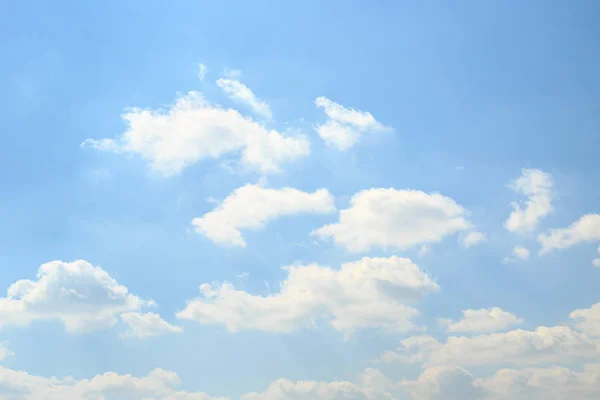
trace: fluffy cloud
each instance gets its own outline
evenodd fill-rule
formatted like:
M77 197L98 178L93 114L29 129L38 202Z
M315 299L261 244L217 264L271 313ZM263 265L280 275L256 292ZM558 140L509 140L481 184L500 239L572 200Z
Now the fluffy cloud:
M217 85L234 101L247 105L257 114L268 119L272 119L272 113L268 104L256 97L254 93L245 85L238 80L222 78L217 80Z
M349 382L326 382L304 381L292 382L285 379L279 379L271 384L265 392L261 393L248 393L242 396L242 400L289 400L287 399L300 400L328 399L335 400L339 399L350 400L367 400L368 398L365 392L358 386Z
M469 309L463 311L463 318L459 321L455 321L448 319L439 319L440 324L446 328L448 332L495 332L503 330L511 326L523 323L523 319L518 317L511 313L505 311L498 307L486 309L477 309L479 310Z
M225 400L225 398L212 397L202 392L193 393L176 390L181 381L178 376L173 372L161 369L155 369L146 376L138 377L130 375L121 375L111 372L96 376L90 379L75 380L72 376L63 379L34 376L22 371L16 371L0 366L0 398L14 400L89 400L132 399L173 400Z
M311 233L322 238L332 238L336 244L345 246L349 251L356 252L367 251L376 247L387 249L406 249L419 244L440 242L445 236L470 229L471 225L466 218L467 211L452 199L437 193L431 194L414 190L399 190L391 189L373 189L361 191L352 197L350 207L340 211L339 222L322 227Z
M182 333L182 328L170 324L161 318L159 314L153 313L128 312L121 314L121 320L128 326L128 330L122 335L125 337L132 337L142 339L163 334L172 333Z
M279 292L266 296L255 295L235 289L230 283L201 285L201 297L188 302L186 308L176 315L183 319L194 320L202 324L223 324L232 332L249 329L276 332L289 332L314 325L318 320L327 320L334 329L349 334L358 328L373 327L396 331L405 331L415 328L411 320L419 312L406 304L416 301L426 294L439 291L439 286L408 259L394 256L389 258L364 258L359 261L343 264L340 271L314 264L305 266L299 265L284 267L288 274L287 279L281 283Z
M212 211L199 218L194 218L192 223L196 230L216 243L237 246L245 246L246 244L239 229L248 229L255 230L263 228L268 222L282 216L303 213L327 213L335 211L333 196L325 189L318 190L312 193L307 193L293 188L271 189L262 187L258 185L247 185L237 189Z
M476 231L472 231L465 235L461 242L464 247L467 248L471 247L484 241L488 239L487 238L485 234L481 232Z
M392 395L394 390L401 388L416 400L547 400L596 399L600 389L600 364L585 364L581 373L557 366L545 368L501 369L489 377L476 377L470 372L458 366L437 366L425 369L415 381L405 380L395 384L377 370L370 368L366 369L358 382L340 381L329 382L277 380L271 383L264 392L252 392L241 395L241 400L392 400L400 397ZM214 397L202 392L189 392L179 389L181 381L175 372L162 369L155 369L145 376L122 375L112 372L94 376L90 379L58 378L47 378L13 370L0 366L0 398L14 400L103 400L116 399L181 400L228 400L224 397Z
M227 400L227 397L214 397L202 392L189 392L177 389L182 382L174 372L162 369L155 369L145 376L120 375L112 371L86 379L77 380L71 377L61 378L48 378L31 375L23 371L16 371L0 366L0 398L14 400L119 400L123 399L166 400ZM271 383L263 393L251 392L241 396L241 400L342 400L393 400L387 390L391 383L379 371L369 368L362 375L358 383L343 381L326 382L302 381L293 382L286 379L279 379Z
M478 378L468 371L458 366L437 366L424 370L417 380L413 381L404 380L399 384L416 400L524 400L547 400L596 399L600 390L600 364L586 364L581 372L576 372L563 367L554 366L547 368L501 369L490 377Z
M520 177L508 186L527 197L524 209L520 203L512 202L513 211L505 223L506 229L511 232L527 233L533 230L541 219L552 211L552 195L553 179L551 175L540 170L536 169L523 169Z
M546 363L565 362L577 359L595 358L599 356L598 341L583 333L577 332L566 326L557 326L553 327L539 327L533 331L520 330L469 337L449 337L444 344L429 336L421 336L413 337L403 340L397 352L385 352L380 361L398 361L408 363L420 363L427 367L439 365L459 365L463 366L491 364L518 365L533 365Z
M385 400L394 400L388 391L391 386L391 382L377 370L368 368L362 375L360 384L353 383L345 381L331 382L300 381L294 382L284 379L278 379L269 386L267 390L261 393L248 393L242 396L242 400Z
M416 400L468 400L485 399L487 394L485 390L472 374L468 371L458 366L436 366L425 370L416 381L412 381L404 380L400 385Z
M363 112L347 108L324 97L318 97L315 101L316 106L323 109L329 118L325 123L317 126L316 130L320 137L324 140L327 145L334 147L341 151L346 150L355 145L360 139L361 135L370 132L390 130L375 120L375 118L368 112Z
M528 260L530 255L530 253L528 249L521 246L515 246L513 250L513 255L517 257L522 260Z
M116 323L118 315L125 312L138 310L145 305L152 305L153 301L145 301L129 293L127 288L119 283L100 267L95 267L83 259L71 262L54 261L41 265L38 271L36 280L20 280L11 285L8 289L6 297L0 299L0 325L27 325L35 320L45 320L56 319L61 321L68 332L82 332L109 327Z
M565 249L577 244L584 242L591 242L600 241L600 214L587 214L566 228L550 229L548 233L538 235L538 241L542 247L540 253L543 254L556 249Z
M590 336L595 337L600 337L600 303L598 303L586 309L579 309L572 312L569 316L576 323L575 327Z
M127 131L118 139L88 139L81 145L112 152L141 155L149 163L152 169L165 175L178 174L185 168L207 158L217 159L227 154L241 153L240 163L242 167L265 173L277 172L284 163L294 161L309 154L309 141L303 136L286 136L246 117L232 109L225 109L210 104L199 92L191 92L180 97L168 110L160 110L132 108L122 116L128 125Z
M519 370L509 369L502 369L496 372L492 377L478 380L481 386L487 389L489 400L547 400L596 399L600 390L600 364L586 364L581 372L575 372L568 369L556 366L545 368L527 368Z

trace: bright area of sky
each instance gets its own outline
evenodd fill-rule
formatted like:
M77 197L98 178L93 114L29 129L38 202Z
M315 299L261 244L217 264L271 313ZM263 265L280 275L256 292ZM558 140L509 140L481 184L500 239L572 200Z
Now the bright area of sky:
M520 1L483 2L401 1L49 1L0 1L0 88L0 182L0 289L0 398L15 400L190 400L222 398L251 400L414 399L592 399L600 390L600 156L600 51L598 2Z

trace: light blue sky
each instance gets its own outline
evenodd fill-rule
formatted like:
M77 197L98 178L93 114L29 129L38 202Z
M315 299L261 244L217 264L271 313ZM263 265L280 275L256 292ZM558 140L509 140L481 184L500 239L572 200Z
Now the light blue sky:
M228 332L224 325L204 325L176 319L175 314L199 294L199 284L226 280L249 293L267 295L266 280L274 291L287 273L279 268L296 262L338 266L365 256L408 256L440 285L440 293L427 295L415 306L423 315L416 320L442 341L446 335L436 322L438 317L460 319L461 310L498 307L524 318L523 329L567 323L570 312L597 303L600 269L591 265L599 243L584 243L539 257L537 235L551 228L565 228L585 214L600 212L600 79L599 6L593 2L527 1L482 2L304 1L300 2L246 1L156 1L25 1L0 2L0 88L0 183L0 289L22 279L34 279L41 263L84 259L106 271L134 295L155 300L164 320L184 328L182 334L157 336L143 341L119 338L122 325L83 334L69 334L58 321L37 321L26 327L4 326L0 337L15 354L3 360L2 366L35 375L86 378L108 371L141 376L158 367L177 372L183 389L236 398L245 392L264 391L275 379L330 381L354 380L374 359L414 333L386 334L374 329L361 330L347 340L326 323L289 334L254 331ZM120 116L128 107L167 108L180 94L198 90L212 102L251 115L248 108L231 101L215 83L227 68L243 72L239 80L270 105L274 118L267 126L282 132L289 126L308 136L311 154L266 177L268 188L293 187L309 193L327 187L338 210L347 208L351 195L368 188L412 189L449 196L470 212L468 219L489 239L465 250L451 234L420 258L418 248L356 253L309 236L314 229L338 221L338 213L293 215L274 220L261 230L243 232L246 248L221 246L194 232L189 221L214 209L209 196L221 201L235 189L262 178L259 172L231 173L220 165L225 158L203 160L173 176L159 177L139 155L116 154L79 146L85 139L117 138L128 128ZM327 117L313 102L321 95L346 107L367 112L394 131L369 135L344 153L324 144L313 128ZM502 225L512 211L511 202L526 199L506 186L520 176L522 168L538 169L553 176L553 211L542 218L534 231L525 235L508 232ZM422 369L414 365L386 365L377 367L394 378L416 379ZM531 249L530 260L502 263L517 244ZM209 69L203 81L198 78L199 62ZM247 282L235 277L248 271Z

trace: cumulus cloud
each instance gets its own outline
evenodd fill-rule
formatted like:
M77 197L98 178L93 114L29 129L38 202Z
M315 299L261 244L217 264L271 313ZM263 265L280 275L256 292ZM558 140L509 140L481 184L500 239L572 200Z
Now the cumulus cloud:
M490 400L502 400L506 399L517 400L549 400L596 399L600 390L600 364L591 364L585 364L582 372L578 372L557 366L546 368L525 368L520 370L510 369L502 369L498 371L490 378L479 379L480 385L486 389Z
M182 328L170 324L161 318L160 314L151 313L128 312L121 314L121 320L128 326L128 330L123 335L123 337L129 337L141 339L145 339L154 336L170 333L182 333Z
M299 381L295 382L285 379L279 379L275 381L262 393L247 393L240 398L244 400L353 400L394 400L388 390L391 386L388 379L376 369L368 368L362 375L360 383L354 383L346 381L323 382L311 381Z
M72 262L54 261L41 265L38 271L36 280L22 279L8 287L7 296L0 299L0 326L27 325L36 320L60 320L68 332L84 332L113 326L121 313L139 310L142 306L155 304L151 301L146 301L128 292L127 287L121 285L104 270L83 260L79 260Z
M594 337L600 337L600 303L597 303L589 308L585 309L579 309L575 310L571 313L569 317L575 322L575 327L585 333L589 336Z
M343 264L340 271L314 264L283 267L288 273L287 279L281 283L279 291L267 296L254 295L234 288L230 283L200 285L201 297L188 302L185 308L177 314L178 318L192 320L202 324L223 324L229 331L254 330L288 333L302 328L314 326L319 320L327 320L334 329L349 334L360 328L372 327L393 331L406 331L414 328L412 318L418 315L418 311L407 304L415 302L428 293L438 292L439 287L434 281L409 259L394 256L389 258L363 258L359 261Z
M309 154L309 142L305 136L287 136L274 130L269 130L263 125L244 116L234 109L226 109L210 104L199 92L191 92L178 98L168 110L132 108L122 115L128 126L126 132L116 139L88 139L82 143L83 147L89 147L112 152L139 155L147 161L152 169L167 176L177 174L187 167L206 159L218 159L227 154L240 154L239 165L244 168L264 173L278 172L283 164L294 161Z
M540 253L543 254L558 249L565 249L580 243L600 241L600 214L587 214L566 228L550 229L548 233L538 235L538 241L542 247Z
M583 333L575 331L565 326L539 327L533 331L523 330L515 330L503 333L496 333L471 337L464 337L450 336L444 344L429 336L418 336L405 339L397 351L388 351L382 355L381 360L386 362L397 361L407 363L419 363L427 367L439 365L459 365L463 366L492 364L511 365L533 365L547 363L566 362L578 359L598 358L598 341Z
M341 151L345 151L355 145L364 133L390 130L374 119L371 113L347 108L324 97L318 97L315 101L316 106L323 109L329 118L325 123L317 126L316 131L326 144L335 148Z
M515 246L513 250L513 255L518 258L522 260L528 260L530 255L530 253L528 249L521 246Z
M502 369L487 377L476 377L470 372L460 366L437 366L425 369L415 381L405 380L395 383L374 368L367 368L357 382L343 381L322 382L316 381L293 381L286 379L276 379L262 392L250 392L242 395L241 400L339 400L390 400L401 398L392 394L396 388L401 388L415 400L548 400L595 399L600 391L600 364L589 363L584 365L581 372L555 366L544 368ZM203 392L189 392L180 389L181 380L174 372L158 368L144 376L122 375L112 372L97 375L89 379L59 378L48 378L32 375L0 366L0 397L12 400L58 400L141 399L164 400L227 400L227 397L215 397Z
M458 321L454 321L450 319L439 319L439 324L446 328L448 332L475 332L479 333L488 332L495 332L503 330L509 327L523 323L524 320L509 312L507 312L498 307L494 307L487 309L469 309L462 311L463 315L462 319Z
M180 389L181 381L177 374L169 370L155 369L145 376L122 375L112 372L97 375L89 379L76 379L72 377L58 378L48 378L32 375L22 371L17 371L0 366L0 398L14 400L119 400L123 399L166 400L229 400L225 397L215 397L203 392L190 392ZM263 393L252 392L241 395L241 400L331 400L335 399L358 400L393 400L387 391L390 386L389 380L378 371L368 367L356 383L345 381L322 382L310 381L292 381L285 379L279 379L271 383Z
M472 231L465 235L461 242L464 247L467 248L471 247L484 241L488 239L487 238L485 234L481 232L476 231Z
M524 203L524 209L522 203L512 202L513 211L505 222L506 229L511 232L526 233L532 231L537 225L541 218L549 214L552 210L552 195L553 179L551 175L538 169L522 169L521 176L508 186L514 190L524 195L528 198Z
M416 400L468 400L485 399L487 395L486 390L482 387L480 382L468 371L458 366L436 366L425 370L416 381L403 380L400 385Z
M336 244L344 246L348 251L355 252L369 251L374 248L393 249L403 250L421 244L440 242L446 236L472 228L470 222L466 219L467 211L452 199L437 193L429 194L421 191L388 189L381 188L361 191L352 197L349 208L340 211L339 222L324 226L314 231L312 235L324 238L332 238Z
M325 188L309 193L292 188L273 189L249 184L235 190L212 211L201 217L192 219L192 224L197 232L202 234L218 244L245 247L246 243L240 231L241 229L255 230L262 229L268 222L280 217L303 213L312 213L323 214L335 211L334 198Z
M395 383L378 370L368 367L356 382L346 381L293 381L286 379L276 379L262 392L248 392L240 396L241 400L333 400L391 400L406 397L394 395L399 388L415 400L548 400L595 399L600 391L600 364L587 363L580 372L556 366L546 368L500 369L488 377L477 377L463 367L452 365L440 365L426 368L415 381L404 379ZM215 397L203 392L191 392L180 389L181 381L175 372L158 368L143 376L123 375L112 372L97 375L88 379L63 378L35 376L23 371L17 371L0 366L0 397L12 400L94 400L107 399L198 400L229 400L225 397Z
M261 393L248 393L242 396L242 400L286 400L290 399L299 400L330 399L367 400L368 398L365 392L358 385L346 381L340 382L326 382L304 381L293 382L286 379L278 379L270 385L266 391Z
M241 400L390 400L401 398L392 394L396 388L401 388L415 400L548 400L595 399L600 391L600 364L589 363L584 365L581 372L555 366L543 368L502 369L487 377L476 377L470 372L460 366L437 366L425 369L415 381L405 380L395 383L374 368L367 368L356 382L344 381L293 381L286 379L276 379L262 392L249 392L242 395ZM17 371L0 366L0 397L12 400L60 400L141 399L164 400L227 400L227 397L215 397L203 392L191 392L180 389L181 381L175 372L158 368L144 376L122 375L112 372L101 374L88 379L61 378L36 376L23 371Z
M490 377L476 377L470 372L458 366L438 366L426 369L415 381L404 380L399 384L416 400L515 400L550 400L595 399L600 391L600 364L590 364L584 365L582 372L573 371L566 368L555 366L545 368L501 369L497 371Z
M188 392L177 390L181 379L173 372L161 369L155 369L145 376L120 375L113 372L109 372L86 379L77 380L71 377L62 378L48 378L31 375L23 371L16 371L0 366L0 397L12 400L60 400L141 399L164 400L226 400L226 398L212 397L205 393L199 392Z
M272 119L272 113L268 103L256 97L252 90L238 80L234 79L221 78L216 81L217 85L234 101L248 106L258 115L268 119Z

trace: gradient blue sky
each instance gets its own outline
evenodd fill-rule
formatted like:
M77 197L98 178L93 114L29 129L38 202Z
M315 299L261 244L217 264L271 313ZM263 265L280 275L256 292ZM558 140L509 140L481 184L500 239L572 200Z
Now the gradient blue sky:
M326 323L289 334L255 331L229 332L225 327L178 320L175 315L205 282L228 281L249 293L267 295L266 281L274 291L287 274L279 267L296 262L338 266L365 256L408 256L440 285L440 293L427 295L416 306L422 313L418 320L437 339L446 337L436 318L460 319L462 310L497 307L523 318L522 330L566 323L570 312L597 303L600 269L591 265L599 243L588 242L540 256L537 235L551 228L565 228L586 214L600 213L600 79L599 5L594 2L526 1L479 2L253 1L98 1L0 1L0 88L0 184L0 289L22 279L34 279L41 263L82 259L102 268L135 295L155 300L162 318L185 329L183 334L156 336L143 341L119 338L120 326L82 334L69 334L58 321L36 321L27 327L3 326L0 336L14 354L1 361L4 367L46 377L71 375L79 379L110 371L141 376L158 367L174 371L182 380L181 389L235 398L246 392L262 392L276 379L328 381L354 380L379 355L415 333L390 334L367 328L346 339ZM156 176L142 158L80 147L85 138L117 138L128 128L120 116L128 107L159 108L173 103L179 94L198 90L212 102L251 115L245 107L231 101L215 83L227 68L243 72L238 79L269 104L274 116L270 126L279 131L291 126L309 137L311 154L266 177L269 188L289 186L308 192L327 187L338 209L346 208L351 195L368 188L412 189L446 195L470 211L469 218L489 239L465 250L451 234L420 258L418 248L374 250L357 255L326 241L314 244L309 232L337 220L337 214L279 217L262 230L244 232L247 248L220 246L194 232L189 222L215 208L206 198L223 199L235 189L262 178L257 172L232 173L220 165L222 160L201 160L173 177ZM313 102L322 95L346 107L367 112L394 131L371 135L345 152L325 145L313 128L327 117ZM541 219L534 232L523 236L507 231L502 225L512 211L511 202L526 199L506 186L520 176L523 168L537 169L553 176L553 211ZM415 379L422 372L418 366L394 364L376 367L395 379ZM528 261L502 262L518 244L532 252ZM209 68L204 80L198 78L198 63ZM471 368L472 373L490 374L485 366ZM247 281L235 276L248 271Z

